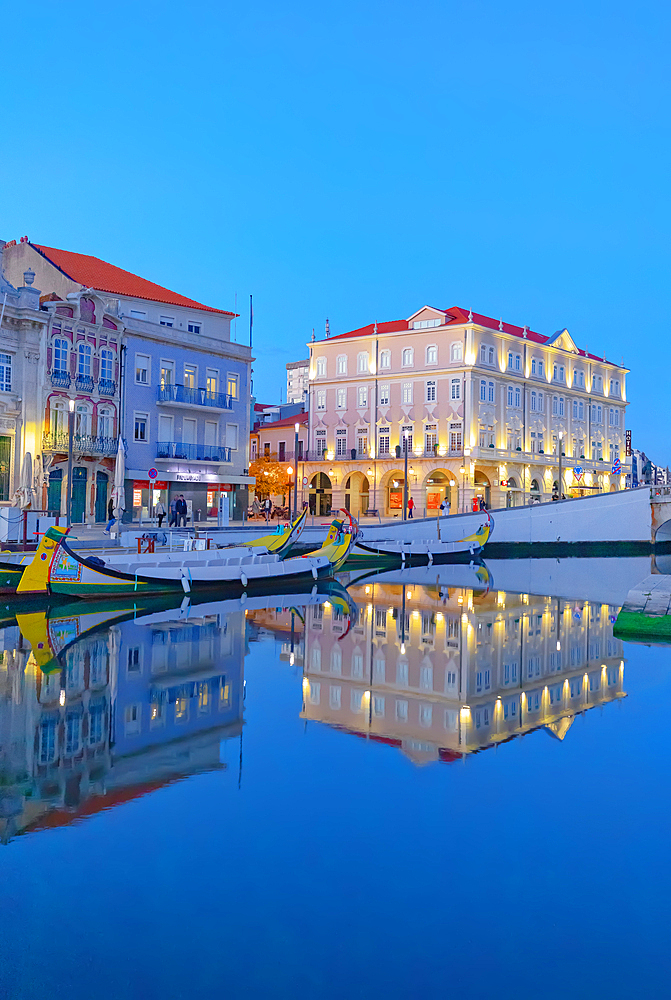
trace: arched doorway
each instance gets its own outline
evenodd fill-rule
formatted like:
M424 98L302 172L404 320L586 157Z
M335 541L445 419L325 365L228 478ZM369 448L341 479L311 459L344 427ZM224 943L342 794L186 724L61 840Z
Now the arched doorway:
M348 476L344 485L344 508L356 517L364 513L368 510L369 502L369 480L362 472L356 472Z
M95 518L97 523L105 522L107 519L107 503L108 481L108 475L98 470L96 478Z
M57 515L61 514L61 500L63 473L63 469L57 469L49 472L49 481L47 495L47 506L49 511Z
M396 471L390 474L387 481L386 492L386 503L387 513L393 516L402 516L403 504L404 485L405 481L403 472Z
M324 472L319 472L314 475L310 483L308 500L310 513L317 516L323 516L327 515L331 512L332 502L332 486L330 478Z
M531 501L540 500L541 490L537 479L532 479L530 486L530 497Z
M441 503L446 499L450 500L448 491L449 485L449 481L447 475L440 471L435 471L430 474L425 483L426 493L426 516L437 516L439 512Z
M514 477L508 477L508 489L506 499L506 505L508 508L517 506L519 502L519 493L517 481Z
M474 493L476 497L483 497L483 498L488 509L491 504L491 486L488 477L480 470L476 469L474 475Z

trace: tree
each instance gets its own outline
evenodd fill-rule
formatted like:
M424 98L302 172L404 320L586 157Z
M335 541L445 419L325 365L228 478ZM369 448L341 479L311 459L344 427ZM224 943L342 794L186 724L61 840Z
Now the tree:
M277 461L276 454L261 456L251 463L248 473L256 478L255 493L262 500L269 496L286 495L293 484L293 477L288 474L287 469L291 466Z

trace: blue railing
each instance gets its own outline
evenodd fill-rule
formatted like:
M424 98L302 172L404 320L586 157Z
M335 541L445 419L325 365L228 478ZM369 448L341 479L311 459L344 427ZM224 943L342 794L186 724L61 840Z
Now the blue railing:
M93 392L94 381L91 376L77 374L76 379L76 387L78 391Z
M118 446L118 439L113 437L74 434L72 439L74 452L80 454L112 456L116 454ZM43 434L43 451L48 452L58 452L67 453L69 448L69 434L63 430L54 434L48 433Z
M192 388L181 385L167 384L158 388L158 401L219 408L220 409L232 409L232 398L229 394L211 391L201 388Z
M52 385L63 388L67 388L70 386L71 378L69 373L64 370L53 370L51 374L51 379Z
M100 395L112 396L115 394L116 384L114 380L100 378L98 382L98 387Z
M227 462L231 462L231 448L212 445L175 442L157 442L156 458L169 458L189 460Z

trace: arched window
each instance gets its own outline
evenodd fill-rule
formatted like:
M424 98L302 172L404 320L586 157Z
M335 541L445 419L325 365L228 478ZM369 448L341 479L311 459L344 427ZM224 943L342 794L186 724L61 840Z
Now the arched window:
M553 396L552 401L552 412L553 416L558 414L558 398L557 396Z
M480 401L486 401L487 393L487 384L485 380L481 380L480 385Z
M59 373L66 373L68 369L68 341L61 338L55 338L54 343L53 370Z
M347 374L347 355L339 355L337 358L336 369L337 367L337 374Z
M68 428L68 416L66 404L64 400L51 401L50 410L50 417L51 433L54 438L62 434L67 436Z
M403 366L413 366L413 348L404 348L402 354L402 362Z
M98 409L98 437L113 438L114 434L113 421L113 411L108 407L103 407Z
M521 391L519 387L515 387L515 405L518 409L521 405Z
M380 352L380 368L384 368L387 369L391 367L391 350L384 350Z
M368 352L360 352L357 357L357 369L359 373L364 373L368 372Z
M437 345L429 345L426 350L426 364L437 364Z
M75 412L75 436L84 437L91 435L91 414L87 404L77 404Z
M494 365L495 361L495 352L493 347L488 348L488 362L490 365Z
M80 343L78 347L78 377L91 377L91 348L89 345Z
M462 342L456 342L451 345L451 362L461 362L463 357L463 346Z
M507 405L509 406L513 406L513 388L512 386L508 386L507 393Z
M532 411L536 411L537 407L537 395L535 391L531 391L531 401L530 405Z

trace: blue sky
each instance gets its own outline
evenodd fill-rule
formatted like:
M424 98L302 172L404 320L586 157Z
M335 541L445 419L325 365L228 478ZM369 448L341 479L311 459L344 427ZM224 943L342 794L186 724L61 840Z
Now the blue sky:
M671 463L671 444L662 416L670 403L666 379L671 351L666 325L669 308L669 8L661 4L488 2L404 3L274 4L252 0L242 8L224 3L33 4L13 42L4 66L0 235L93 254L215 306L241 309L238 338L247 336L249 293L255 300L255 383L258 399L275 402L285 387L284 363L303 357L313 326L320 335L328 315L334 334L372 321L407 317L423 304L462 306L549 334L566 325L579 344L630 366L628 417L634 442L662 464Z

